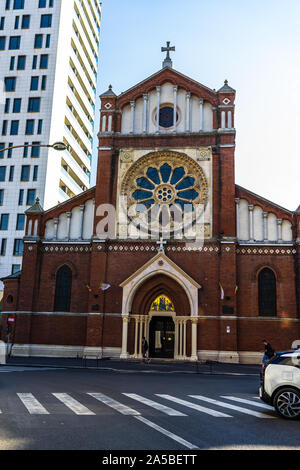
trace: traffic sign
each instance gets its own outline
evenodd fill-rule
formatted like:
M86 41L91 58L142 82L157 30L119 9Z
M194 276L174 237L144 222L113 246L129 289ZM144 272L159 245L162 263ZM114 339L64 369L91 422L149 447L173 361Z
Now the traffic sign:
M15 323L15 319L14 316L10 315L9 315L7 319L7 323L11 325L13 325Z

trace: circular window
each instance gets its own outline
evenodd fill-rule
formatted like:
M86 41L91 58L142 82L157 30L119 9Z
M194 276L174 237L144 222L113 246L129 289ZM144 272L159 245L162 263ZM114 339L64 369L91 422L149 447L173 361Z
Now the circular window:
M128 207L136 208L137 212L145 212L151 215L151 220L148 220L148 225L154 226L158 228L166 224L170 224L170 228L173 232L175 225L176 213L191 212L195 212L196 207L200 204L203 210L207 202L208 194L208 184L203 171L194 161L185 155L173 152L158 152L146 155L136 162L129 170L125 176L122 185L122 194L129 203ZM162 218L167 221L164 224ZM129 218L133 220L131 216Z
M174 123L174 108L169 106L165 106L161 108L160 107L159 116L159 126L164 128L168 128L173 127ZM177 112L176 119L176 123L178 120L178 114Z

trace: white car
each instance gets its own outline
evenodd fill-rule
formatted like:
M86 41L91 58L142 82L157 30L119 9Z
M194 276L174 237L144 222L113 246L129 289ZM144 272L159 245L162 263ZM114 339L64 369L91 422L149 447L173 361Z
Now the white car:
M261 386L259 390L259 397L265 402L275 407L276 411L284 418L292 420L299 419L300 417L300 349L288 351L278 353L267 363L262 372L261 382Z

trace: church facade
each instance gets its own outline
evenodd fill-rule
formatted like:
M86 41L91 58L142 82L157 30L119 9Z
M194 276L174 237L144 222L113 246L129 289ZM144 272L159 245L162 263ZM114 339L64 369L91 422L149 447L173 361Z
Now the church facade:
M22 272L4 279L5 286L2 319L2 340L6 340L6 317L13 312L16 322L12 333L13 355L29 355L74 357L88 354L103 357L137 358L142 356L142 337L148 340L150 357L184 360L209 359L220 361L256 363L261 360L264 339L270 341L276 350L289 349L300 337L300 209L291 212L235 184L235 91L226 82L217 92L173 69L168 53L162 69L118 96L110 89L101 96L101 114L97 182L95 187L45 212L38 201L28 210Z

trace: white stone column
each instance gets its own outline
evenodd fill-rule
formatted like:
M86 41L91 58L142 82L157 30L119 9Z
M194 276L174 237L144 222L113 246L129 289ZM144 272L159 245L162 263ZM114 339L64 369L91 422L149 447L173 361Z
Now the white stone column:
M67 219L67 229L66 240L70 241L70 232L71 224L72 212L68 212L66 213Z
M108 118L108 132L111 133L112 129L112 115L109 115Z
M191 317L192 327L191 336L192 336L191 355L191 360L195 360L194 361L198 359L197 354L197 329L198 319L196 318Z
M134 352L134 357L136 358L138 355L137 343L138 337L138 318L139 317L135 316L135 335Z
M149 102L148 94L144 94L143 96L144 100L144 105L143 122L143 133L148 133L148 100Z
M134 133L135 119L135 101L131 101L130 103L131 109L131 124L130 133L132 134Z
M84 217L85 205L80 205L80 233L79 240L82 240L83 238L83 229Z
M128 331L129 315L122 315L123 324L122 333L122 347L120 359L124 359L128 358L127 344L128 336Z
M178 358L179 353L178 350L178 337L179 335L178 320L176 316L174 320L175 326L175 333L174 350L174 359Z
M282 242L282 219L278 219L277 217L277 238L279 243Z
M221 114L221 129L225 129L226 127L226 116L225 111L222 111Z
M53 220L54 224L54 240L57 240L57 236L58 228L59 219L58 218L54 218Z
M252 243L254 240L254 214L253 212L254 206L251 204L248 205L249 215L249 238Z
M232 112L230 111L228 111L227 116L227 128L232 129Z
M181 318L179 321L179 357L182 358L182 351L183 353L182 345L183 347L182 341L183 335L182 337L183 333L183 327L182 329L183 325Z
M149 332L150 318L148 314L145 319L145 336L148 343L148 347L149 345Z
M160 107L161 91L161 87L159 86L156 87L157 95L157 108L156 125L156 133L159 133L159 123Z
M240 221L239 208L240 200L239 198L235 198L236 210L236 236L239 241L240 237L240 232L239 227Z
M139 352L138 356L141 357L142 355L142 342L143 324L143 317L141 314L139 317L139 341L138 350Z
M268 221L267 223L268 214L267 212L263 212L263 231L264 235L263 235L265 243L267 240L268 242Z
M186 132L190 132L190 102L191 94L192 93L188 92L186 94Z
M102 120L102 131L103 133L106 132L106 115L103 115Z
M173 130L176 134L177 130L177 100L178 86L173 86L174 98L174 108L173 125Z
M204 123L204 113L203 115L204 110L203 105L204 101L203 99L199 99L199 115L200 119L199 124L199 130L202 131L203 131Z
M187 321L188 320L184 319L183 326L183 357L186 358L186 331Z

